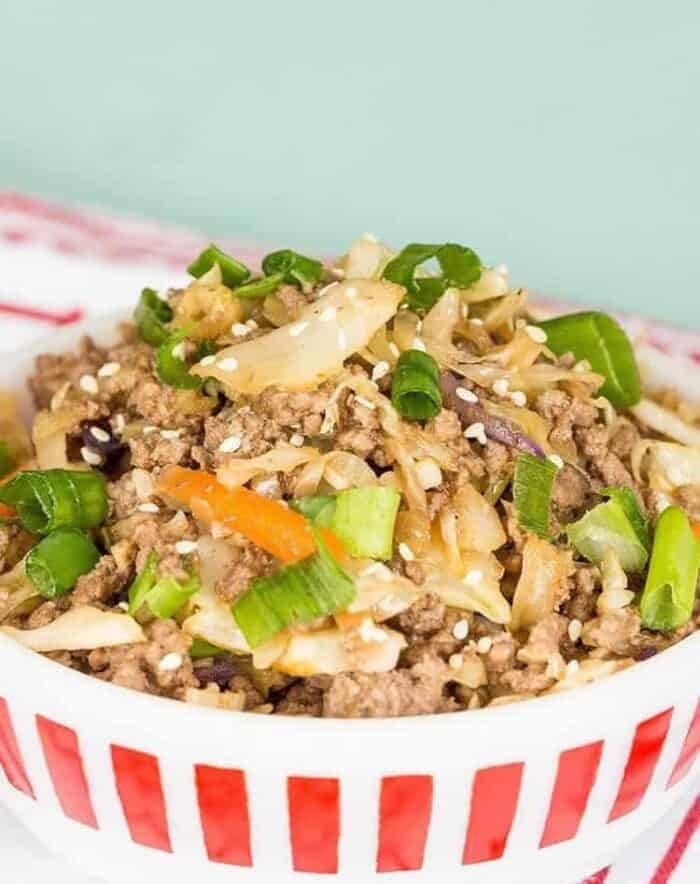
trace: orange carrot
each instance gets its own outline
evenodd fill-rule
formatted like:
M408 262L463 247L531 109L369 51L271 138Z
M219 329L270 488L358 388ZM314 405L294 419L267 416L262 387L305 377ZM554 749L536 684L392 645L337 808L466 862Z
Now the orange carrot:
M316 545L307 520L300 514L289 509L280 502L267 498L243 487L229 488L218 481L215 476L203 471L174 466L165 471L157 483L158 492L184 506L189 507L196 517L206 522L219 522L233 531L241 533L260 547L286 563L308 558L316 551ZM321 529L321 534L333 557L342 562L345 557L345 550L336 536L326 529Z
M16 512L10 507L3 503L0 503L0 519L10 519L16 517Z
M700 539L700 522L692 522L692 528L696 536Z

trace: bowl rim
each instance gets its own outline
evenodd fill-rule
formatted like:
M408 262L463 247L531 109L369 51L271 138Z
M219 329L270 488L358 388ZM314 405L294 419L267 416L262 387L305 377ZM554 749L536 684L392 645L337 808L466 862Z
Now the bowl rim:
M14 664L28 681L35 679L43 691L56 692L57 696L67 689L82 692L88 700L93 693L97 702L111 697L110 714L126 724L143 722L143 713L159 713L166 725L172 715L174 725L187 719L195 728L216 722L218 732L227 722L240 733L242 728L251 737L257 730L274 727L282 734L307 729L316 737L357 732L395 735L411 724L412 728L451 729L483 731L486 724L492 724L494 728L507 728L512 722L524 728L549 714L561 720L590 715L586 710L610 702L616 694L626 698L656 693L650 686L652 682L658 687L681 683L686 672L690 676L700 657L700 629L667 649L644 661L638 661L623 670L569 690L532 697L499 706L445 713L379 718L319 718L308 716L269 715L211 708L146 693L104 681L67 667L19 644L0 630L0 671L11 671ZM103 335L116 329L118 323L130 317L129 311L121 310L85 318L78 323L41 337L8 355L9 360L24 364L32 362L38 353L64 351L84 335ZM697 372L697 366L684 358L690 370Z

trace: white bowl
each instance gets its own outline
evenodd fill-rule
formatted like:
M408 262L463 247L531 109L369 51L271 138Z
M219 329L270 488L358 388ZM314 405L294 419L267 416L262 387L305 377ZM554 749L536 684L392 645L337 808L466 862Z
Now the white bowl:
M105 684L64 668L0 636L0 767L0 799L50 848L93 874L124 882L166 880L171 884L242 881L286 883L318 880L318 874L336 874L344 881L390 880L504 884L522 880L565 884L599 869L640 832L654 823L689 785L700 742L697 681L700 635L694 635L666 652L610 678L572 692L491 709L438 716L384 720L324 720L231 713L184 705ZM8 361L3 384L22 390L35 353L67 350L86 329L101 340L112 333L114 318L64 330ZM687 368L679 373L679 383L689 384Z

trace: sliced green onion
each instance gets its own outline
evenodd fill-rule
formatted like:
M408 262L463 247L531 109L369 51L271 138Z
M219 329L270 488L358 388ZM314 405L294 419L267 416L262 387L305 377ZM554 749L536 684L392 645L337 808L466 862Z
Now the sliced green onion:
M222 251L215 244L211 244L187 268L189 274L195 278L199 278L209 271L216 264L220 267L223 284L231 288L237 287L250 277L250 270L244 265Z
M140 614L145 608L156 617L165 619L174 616L184 605L191 596L199 590L200 584L198 577L193 575L186 582L180 582L171 577L163 577L157 580L157 572L159 560L155 552L151 551L142 570L138 574L128 591L129 601L129 613L133 616Z
M106 518L108 507L105 479L100 473L92 471L74 471L55 469L42 471L23 471L0 488L0 501L14 508L23 527L32 533L46 534L60 527L68 527L85 529L99 526Z
M284 281L284 275L279 273L257 279L245 285L238 287L235 291L235 295L240 298L249 299L253 299L265 297L275 292Z
M561 316L538 324L547 334L547 345L557 356L571 351L578 360L587 360L593 371L604 376L605 382L600 391L616 408L627 408L639 402L642 393L640 374L632 346L625 332L613 318L603 312L582 312Z
M280 274L285 282L300 287L305 291L309 291L320 281L323 271L323 266L320 261L302 255L291 250L285 249L268 254L262 261L262 270L268 277Z
M190 373L190 366L187 361L179 356L177 351L179 347L185 340L187 332L183 329L173 333L159 346L156 358L156 366L159 377L167 385L180 389L199 390L203 383L203 379Z
M420 350L408 350L401 354L394 371L392 385L392 403L402 418L409 420L426 420L436 416L442 409L442 400L439 367L432 357Z
M411 309L430 309L437 301L448 287L468 288L481 277L482 265L479 256L469 248L455 243L437 244L425 244L413 243L405 247L384 269L383 277L404 287L407 292L407 303ZM416 272L420 265L434 258L438 260L442 273L440 277L416 277Z
M647 552L651 552L651 543L649 523L647 517L641 509L636 495L631 489L625 486L602 488L600 494L616 502L623 510L638 539Z
M290 507L303 515L318 527L329 528L332 522L336 507L336 497L333 495L317 495L293 499L290 503Z
M158 346L169 336L169 331L165 326L173 319L173 311L169 304L160 298L155 290L148 288L144 288L134 312L134 320L139 337L147 343L153 346Z
M283 567L268 577L256 579L247 591L237 598L232 607L232 613L248 644L253 649L266 642L288 626L298 622L307 623L345 608L352 602L356 593L354 582L332 557L319 535L315 533L317 553L299 562Z
M603 493L610 498L606 503L598 504L580 519L566 528L569 540L584 557L595 564L600 564L609 549L616 554L623 569L627 572L641 572L648 561L649 540L643 517L631 491L631 500L621 488L603 490Z
M689 519L682 509L676 506L665 509L657 521L650 563L645 586L640 599L640 609L643 625L650 629L664 631L674 630L688 622L692 615L695 602L700 564L700 544L693 531Z
M14 460L11 454L8 446L6 442L0 440L0 478L2 478L10 473L15 468Z
M551 505L552 488L557 472L556 466L546 458L539 458L526 452L517 457L513 486L513 498L519 525L525 530L532 532L545 539L550 536Z
M207 356L214 355L218 352L218 349L214 342L209 339L204 339L199 343L195 352L194 361L198 362Z
M147 557L145 565L138 574L128 590L129 606L129 612L132 616L138 612L143 606L146 596L156 582L157 571L159 560L157 554L152 550Z
M91 571L99 560L100 553L90 539L82 532L73 528L59 528L40 541L28 554L25 563L26 574L44 599L53 599L72 590L80 576Z
M201 638L194 638L189 650L189 655L191 659L199 659L217 656L227 652Z

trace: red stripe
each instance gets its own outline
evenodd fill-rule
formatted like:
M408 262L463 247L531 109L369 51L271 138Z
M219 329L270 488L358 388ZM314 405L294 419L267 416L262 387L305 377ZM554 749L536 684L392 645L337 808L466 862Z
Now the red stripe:
M610 871L610 867L607 867L592 875L586 878L581 884L604 884L608 877Z
M689 845L692 838L700 826L700 796L695 801L686 815L675 837L652 877L650 884L667 884L680 863Z
M96 829L99 828L92 803L76 732L71 729L41 716L36 716L37 727L49 773L62 810L67 817Z
M383 872L422 869L426 843L432 810L433 780L431 776L421 775L387 777L382 779L380 802L380 822L377 861L377 872Z
M688 731L681 752L670 777L667 788L673 786L688 774L700 750L700 701L696 708L695 714Z
M288 808L293 864L294 871L336 874L338 870L338 847L340 831L340 812L339 805L340 791L339 780L332 778L289 777L287 781Z
M477 771L473 784L468 829L463 854L463 864L473 864L498 859L503 855L515 816L521 785L524 765L520 762L488 768Z
M133 841L139 844L172 853L165 805L158 760L155 756L118 746L112 745L111 752L116 785L127 824Z
M195 776L199 809L208 858L213 862L239 866L253 866L250 839L250 826L245 775L243 771L196 765Z
M623 776L614 805L607 821L613 821L626 815L637 808L643 799L652 777L667 735L673 712L671 708L639 724L637 728Z
M0 697L0 764L10 784L16 789L24 793L31 798L35 798L35 794L26 772L22 758L6 700Z
M557 774L547 819L541 841L540 848L572 839L577 833L597 774L604 742L599 741L562 752L559 758Z
M54 311L37 308L33 308L10 302L0 302L0 313L17 316L25 319L34 320L57 326L62 326L72 324L83 318L85 312L80 308L70 308L66 310L58 311Z

